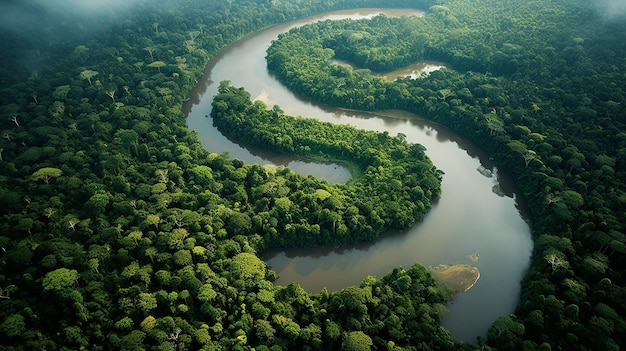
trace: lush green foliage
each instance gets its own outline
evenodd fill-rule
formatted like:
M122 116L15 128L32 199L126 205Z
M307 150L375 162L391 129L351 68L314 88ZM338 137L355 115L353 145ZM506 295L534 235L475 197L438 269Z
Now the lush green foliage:
M299 66L302 88L293 83L298 74L285 79L297 90L323 100L367 109L395 107L417 112L448 125L479 144L516 178L531 207L536 246L516 315L498 318L491 328L482 348L515 349L615 349L624 344L624 305L626 173L624 21L609 21L583 0L517 1L486 0L414 1L231 1L219 2L181 1L158 2L137 1L131 12L95 14L83 21L55 12L57 23L30 21L14 33L3 26L0 107L2 136L0 151L0 348L10 350L45 349L160 349L367 349L370 343L378 349L473 349L470 345L455 344L438 324L440 307L448 298L422 266L395 270L380 279L366 278L361 285L333 293L308 294L296 285L273 287L274 274L255 255L267 245L290 244L293 227L305 224L291 220L285 210L323 199L318 208L342 216L308 224L313 236L326 231L330 239L342 221L349 228L353 208L329 199L345 190L284 170L267 169L207 152L186 127L181 107L209 59L223 46L259 28L331 9L362 6L414 6L429 10L424 19L394 19L326 24L320 35L342 28L352 31L344 37L333 35L313 46L324 60L334 55L375 71L423 58L447 61L454 69L432 74L426 79L387 82L363 72L316 62L311 56ZM350 86L328 93L312 84L311 72ZM286 67L287 60L301 51L295 44L274 67ZM357 240L361 232L354 231L345 240ZM41 11L30 3L28 10Z
M429 340L428 347L441 350L455 343L439 325L440 306L449 299L447 291L439 289L424 267L393 271L379 280L370 277L362 286L339 292L310 295L297 285L274 287L275 276L255 254L269 246L352 242L373 237L386 227L407 225L419 211L416 206L397 212L393 207L377 216L367 212L373 201L348 203L340 188L287 170L251 165L203 150L194 133L187 130L181 107L207 61L219 48L249 32L274 23L332 8L351 6L348 2L215 3L207 6L181 0L175 7L142 3L131 12L118 14L117 21L93 16L83 22L55 12L63 21L39 24L3 37L2 48L14 47L2 64L0 112L4 119L0 149L0 348L9 350L54 349L126 350L225 349L338 349L357 345L365 339L382 348L388 343L416 345L419 335ZM392 331L376 321L390 317L399 322ZM414 282L399 289L392 285L396 276ZM31 60L18 60L39 45L39 54ZM429 197L438 195L437 172L434 179ZM407 148L396 139L382 134L380 139ZM67 22L85 30L73 36ZM404 150L423 157L421 150L414 148ZM314 213L320 217L306 222ZM46 45L62 38L58 45Z
M270 112L262 101L250 102L250 95L241 88L237 89L223 82L218 95L214 99L212 113L213 121L225 134L257 146L281 152L303 156L353 162L359 166L361 175L346 186L340 185L333 187L308 187L306 183L295 185L297 190L292 196L277 198L272 206L278 209L280 227L284 226L294 234L283 236L277 244L293 246L351 242L376 238L383 230L391 228L401 229L406 228L425 215L431 206L431 199L440 195L440 173L425 156L423 147L406 143L402 136L391 137L386 133L359 130L349 126L338 126L311 119L286 116L275 106ZM259 194L268 194L265 183L261 189L253 188L248 200L254 202Z
M486 149L499 166L515 176L533 213L533 229L536 239L535 252L516 317L506 317L495 322L488 336L489 345L505 349L535 348L542 346L576 349L614 349L624 342L625 321L616 316L624 313L625 198L624 107L624 61L610 59L624 56L623 38L626 33L623 22L609 22L591 7L576 1L525 2L509 7L490 2L480 5L467 1L450 1L444 5L433 5L423 18L390 18L383 16L370 20L325 21L294 29L280 37L268 50L268 67L282 81L300 94L340 106L367 110L398 108L421 114L452 127ZM402 78L392 81L376 76L372 71L392 69L421 59L446 61L455 69L445 69L417 79ZM358 68L333 63L332 58L346 61Z

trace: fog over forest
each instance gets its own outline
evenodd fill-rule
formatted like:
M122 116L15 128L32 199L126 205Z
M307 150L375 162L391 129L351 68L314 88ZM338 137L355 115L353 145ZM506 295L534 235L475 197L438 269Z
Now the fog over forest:
M597 2L598 6L604 10L607 17L613 19L620 17L620 18L626 15L626 1L622 0L602 0Z
M64 25L74 22L90 24L89 26L81 29L92 31L104 22L111 20L118 20L123 17L136 6L147 2L143 0L91 0L87 1L75 0L55 0L51 1L39 0L30 0L22 1L11 0L0 3L0 30L7 30L19 35L19 32L25 30L29 31L45 29L50 30L59 24Z
M59 51L58 55L86 42L128 19L137 6L152 6L144 0L91 0L87 1L73 0L56 0L52 1L36 0L16 1L11 0L0 3L0 46L10 46L13 50L4 50L0 54L3 66L11 66L22 74L29 74L35 71L40 72L45 70L46 62L55 50ZM159 3L159 10L165 10L170 2Z

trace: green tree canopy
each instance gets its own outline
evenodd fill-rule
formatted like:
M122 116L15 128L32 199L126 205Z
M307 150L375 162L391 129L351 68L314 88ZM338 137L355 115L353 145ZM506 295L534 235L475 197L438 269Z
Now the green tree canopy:
M31 177L35 180L44 180L45 184L49 184L49 180L52 178L56 178L60 177L63 173L61 169L56 168L52 167L43 167L34 172Z
M353 331L345 334L342 342L341 349L343 351L370 351L373 344L372 339L368 335L361 331Z
M46 290L60 291L75 285L77 281L79 276L77 271L65 268L59 268L46 274L42 281L42 285L45 291Z

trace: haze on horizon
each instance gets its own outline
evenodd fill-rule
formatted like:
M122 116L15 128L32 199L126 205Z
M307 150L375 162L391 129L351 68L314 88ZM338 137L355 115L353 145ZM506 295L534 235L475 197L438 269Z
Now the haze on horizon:
M5 0L0 2L0 33L7 31L16 32L48 27L57 21L78 20L88 22L90 26L95 26L87 30L97 29L99 22L121 18L138 5L151 5L161 9L176 6L176 1L170 0L161 1L157 3L146 0ZM598 0L590 3L589 7L595 7L607 20L612 20L626 16L626 0Z
M598 0L598 5L604 12L606 17L611 18L621 17L626 15L626 0Z
M145 0L23 0L9 0L0 2L0 32L8 31L18 35L20 31L42 30L55 24L70 21L86 22L96 27L89 30L97 29L98 25L109 20L120 18L126 14L137 5L149 3Z

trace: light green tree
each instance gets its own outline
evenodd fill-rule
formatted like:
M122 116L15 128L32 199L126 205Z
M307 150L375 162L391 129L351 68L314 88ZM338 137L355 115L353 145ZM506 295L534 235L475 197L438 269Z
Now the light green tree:
M141 292L138 296L137 299L137 304L140 309L146 312L148 312L153 309L157 307L157 300L154 296L154 294Z
M265 278L265 263L262 261L255 255L251 253L244 252L236 255L232 260L232 266L235 274L239 276L241 279L248 280L256 281Z
M53 271L47 273L44 277L42 281L42 285L45 290L49 290L60 291L68 288L74 285L78 278L78 273L76 270L72 270L65 268L60 268Z
M569 263L566 259L564 254L559 251L554 249L550 249L545 253L544 257L548 263L550 263L552 270L553 275L559 268L565 268L565 269L569 268Z
M158 227L161 220L160 216L155 214L148 214L146 218L145 223L149 225L153 225L157 231L159 229Z
M371 350L371 346L373 345L373 341L368 335L361 331L353 331L345 334L344 339L342 343L341 350L344 351L366 351Z
M80 78L83 79L87 80L89 82L90 86L93 86L92 81L91 79L95 76L99 74L99 72L91 70L83 70L79 75Z
M49 184L49 180L52 178L57 178L61 176L62 174L62 170L52 167L43 167L33 173L31 177L35 180L44 180L45 184Z
M198 300L205 302L212 301L216 296L217 298L217 294L214 290L210 283L205 283L200 289L198 295Z
M160 74L160 71L161 73L160 68L166 66L166 63L162 61L155 61L149 64L148 63L148 67L155 68L157 68Z
M141 329L145 332L148 332L153 329L156 325L156 319L151 315L150 315L146 317L140 324Z

